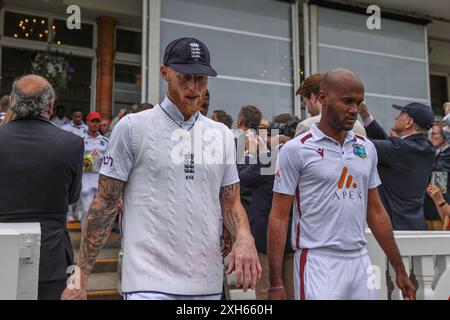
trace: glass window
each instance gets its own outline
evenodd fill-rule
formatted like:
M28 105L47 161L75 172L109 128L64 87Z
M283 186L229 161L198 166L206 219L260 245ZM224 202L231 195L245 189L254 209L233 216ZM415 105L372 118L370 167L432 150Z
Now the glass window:
M210 52L212 65L220 75L216 78L210 78L208 85L211 97L210 114L216 109L222 109L232 116L235 126L237 116L242 106L251 104L257 106L263 114L264 118L271 120L273 116L283 113L292 113L294 109L291 19L291 4L269 0L231 0L227 1L215 0L192 0L188 1L178 0L162 1L161 17L165 18L161 24L161 48L160 55L162 60L166 46L172 41L184 36L197 38L207 46ZM167 83L161 78L160 83L160 100L167 93ZM190 23L204 24L207 28L202 28L170 22L173 20ZM234 32L223 32L222 28L232 29Z
M140 103L141 99L141 67L139 66L120 64L116 64L115 67L114 100L113 116L115 116L121 108L125 107L127 108L133 104Z
M141 55L142 37L140 32L131 31L118 29L116 31L116 48L117 52L135 54Z
M81 47L92 48L93 46L93 39L94 29L93 25L89 24L81 24L81 29L79 30L75 29L71 30L67 28L66 21L62 20L55 19L52 26L53 40L54 43L64 45L69 45Z
M444 103L448 101L448 91L447 76L435 75L430 75L430 82L431 100L431 104L434 112L436 116L443 116L443 111L442 107Z
M48 19L44 17L17 13L5 11L4 30L4 36L13 38L30 40L41 41L46 42L48 38Z
M57 98L56 105L64 105L66 108L66 116L70 116L70 110L75 107L82 109L84 115L87 115L90 110L91 90L92 59L88 58L78 57L71 55L64 55L65 58L74 70L71 80L66 90L58 94ZM3 47L2 50L2 70L1 93L9 94L11 92L13 81L22 75L31 73L31 64L37 52L30 50L10 48Z

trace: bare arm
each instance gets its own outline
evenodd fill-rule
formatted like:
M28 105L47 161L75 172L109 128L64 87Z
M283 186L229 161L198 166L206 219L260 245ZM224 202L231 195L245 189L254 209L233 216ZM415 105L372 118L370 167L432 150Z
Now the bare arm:
M401 290L404 298L407 299L414 300L415 298L416 288L414 287L406 273L399 251L394 238L392 226L390 219L383 205L379 196L378 189L370 189L368 192L368 198L367 221L370 228L375 238L387 256L396 273L396 281L398 286Z
M248 219L245 210L242 205L240 199L240 186L239 183L228 186L222 188L220 194L221 207L223 220L227 229L236 240L231 251L230 261L227 274L236 271L236 286L240 287L242 274L243 276L243 288L245 292L251 282L251 289L255 289L256 283L261 278L261 268L257 254L253 238L251 234Z
M446 217L450 218L450 207L448 203L446 203L444 196L438 187L434 186L435 185L430 184L427 189L427 192L431 199L432 198L436 207L442 221L445 221ZM446 204L441 207L439 205L445 202Z
M269 280L271 287L284 287L282 274L283 264L283 259L290 211L293 200L293 196L274 193L273 198L272 207L269 219L267 251L269 262ZM275 292L269 296L271 299L286 298L284 289Z
M105 244L109 236L119 210L119 204L123 193L124 182L119 180L100 175L98 191L95 198L90 207L83 230L78 262L78 266L81 272L81 290L75 290L66 289L63 295L63 299L86 299L87 279L93 267L99 253Z

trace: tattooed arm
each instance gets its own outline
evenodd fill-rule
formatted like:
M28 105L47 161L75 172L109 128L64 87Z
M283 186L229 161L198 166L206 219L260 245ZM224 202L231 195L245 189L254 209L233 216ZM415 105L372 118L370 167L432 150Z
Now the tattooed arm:
M75 287L74 289L67 288L63 293L62 300L83 299L87 299L87 280L99 253L105 244L109 236L119 210L119 205L123 190L124 182L119 180L100 175L99 180L99 185L96 197L91 205L83 228L82 237L78 262L78 269L75 274L75 278L80 276L80 288Z
M241 279L243 275L243 288L246 292L250 285L251 289L255 290L256 282L260 279L262 270L259 261L253 238L251 234L248 219L245 210L242 205L240 199L240 185L239 183L224 187L220 191L221 208L224 222L226 227L236 240L233 246L230 256L230 260L227 272L229 274L234 271L236 272L236 286L241 287Z

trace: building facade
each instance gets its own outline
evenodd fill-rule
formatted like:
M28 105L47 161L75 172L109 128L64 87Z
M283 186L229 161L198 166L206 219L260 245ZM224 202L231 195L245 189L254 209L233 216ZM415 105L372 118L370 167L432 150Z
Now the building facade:
M294 113L303 118L308 116L295 92L304 76L317 72L323 72L336 67L347 67L359 74L366 87L366 98L370 108L386 129L392 125L394 112L389 106L393 103L405 104L411 101L431 103L438 118L442 115L441 104L449 98L450 48L450 7L445 0L433 0L424 5L422 1L376 0L341 1L261 0L130 0L126 2L118 0L0 0L0 94L9 94L14 79L23 74L30 72L37 53L47 51L49 47L64 56L74 70L67 89L58 94L58 105L65 105L68 112L73 107L81 107L85 114L94 109L106 116L114 115L122 107L141 102L157 103L165 96L166 85L158 73L166 45L173 39L184 36L197 37L207 44L211 51L212 63L220 75L210 81L211 102L210 113L215 109L225 109L235 120L240 107L251 104L258 106L267 120L280 113ZM367 26L367 6L375 4L381 8L381 29L370 30ZM81 30L68 30L66 21L72 14L66 10L71 5L77 5L81 10Z

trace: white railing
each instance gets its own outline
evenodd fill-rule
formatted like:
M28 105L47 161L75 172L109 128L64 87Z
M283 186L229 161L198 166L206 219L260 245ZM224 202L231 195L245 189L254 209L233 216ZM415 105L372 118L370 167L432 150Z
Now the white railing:
M402 257L403 262L408 273L416 282L417 288L417 292L416 296L418 300L446 300L450 299L450 232L440 231L395 231L394 236ZM395 300L401 300L403 296L395 284L395 274L390 264L388 265L387 258L379 246L370 230L367 229L366 234L368 245L369 254L373 265L379 267L379 275L380 279L379 284L379 298L384 300L388 299Z

